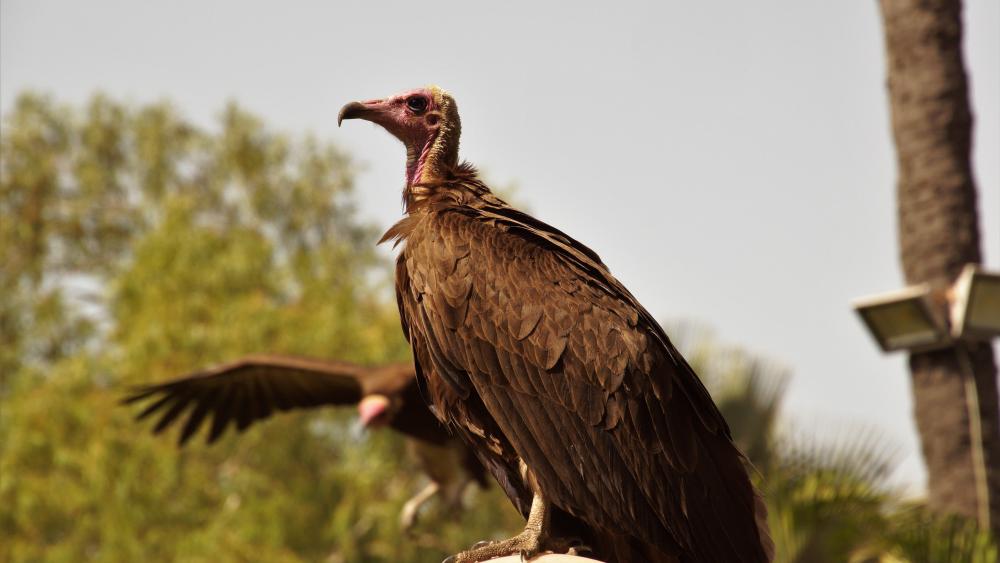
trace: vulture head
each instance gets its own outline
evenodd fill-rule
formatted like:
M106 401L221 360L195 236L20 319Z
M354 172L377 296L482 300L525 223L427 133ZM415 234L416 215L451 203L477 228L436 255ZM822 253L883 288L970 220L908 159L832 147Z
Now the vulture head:
M373 393L362 398L357 407L360 425L366 428L376 428L387 426L394 418L399 409L398 401L394 403L390 398L383 394Z
M363 119L380 125L402 142L407 150L407 184L411 185L443 176L444 171L458 163L458 146L461 126L456 103L449 93L436 86L428 86L384 98L347 103L340 111L338 117L338 126L344 119Z

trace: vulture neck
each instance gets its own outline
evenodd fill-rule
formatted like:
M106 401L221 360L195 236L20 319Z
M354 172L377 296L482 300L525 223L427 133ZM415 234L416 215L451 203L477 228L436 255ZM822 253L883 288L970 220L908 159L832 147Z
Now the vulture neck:
M403 195L404 206L407 213L411 213L418 208L420 203L428 198L443 185L454 179L455 171L459 168L458 159L458 144L460 132L460 126L457 121L443 120L438 128L419 149L417 144L407 144L406 186Z

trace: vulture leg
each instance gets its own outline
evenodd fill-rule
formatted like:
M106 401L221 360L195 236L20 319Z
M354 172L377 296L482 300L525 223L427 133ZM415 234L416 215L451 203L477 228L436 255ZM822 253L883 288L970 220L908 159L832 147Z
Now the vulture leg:
M404 531L409 531L415 523L419 510L433 497L439 493L440 485L435 481L431 481L428 485L406 502L400 514L400 523Z
M535 493L525 528L520 534L505 540L490 542L479 542L471 548L445 559L443 563L478 563L496 558L517 554L526 561L543 552L548 551L577 555L573 542L559 538L549 537L549 506L540 493Z

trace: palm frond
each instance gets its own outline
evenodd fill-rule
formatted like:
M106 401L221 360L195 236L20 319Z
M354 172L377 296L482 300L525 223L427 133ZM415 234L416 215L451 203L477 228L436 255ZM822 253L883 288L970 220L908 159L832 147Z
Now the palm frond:
M944 516L932 514L923 504L909 504L896 509L888 518L888 526L884 535L861 547L851 558L851 563L871 561L889 562L928 563L959 561L969 563L995 563L998 559L998 549L989 532L979 529L974 521L957 515Z

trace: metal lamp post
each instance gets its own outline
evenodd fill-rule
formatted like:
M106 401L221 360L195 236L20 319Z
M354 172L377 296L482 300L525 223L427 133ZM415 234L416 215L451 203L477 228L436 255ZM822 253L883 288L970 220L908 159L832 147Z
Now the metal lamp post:
M970 434L976 477L977 499L988 499L989 494L982 438L982 423L979 417L979 402L969 347L972 342L989 340L1000 335L1000 273L984 271L974 264L967 264L953 285L944 292L933 292L928 285L913 286L897 291L857 300L852 305L884 353L905 350L912 353L952 347L956 350L966 381L966 402L970 423ZM978 521L987 530L990 526L989 501L980 500Z

